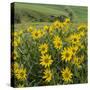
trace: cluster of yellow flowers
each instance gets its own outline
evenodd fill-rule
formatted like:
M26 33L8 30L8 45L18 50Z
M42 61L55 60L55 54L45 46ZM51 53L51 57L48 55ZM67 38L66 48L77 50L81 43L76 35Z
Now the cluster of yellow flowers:
M44 70L43 75L44 73L43 79L45 79L45 81L50 82L50 81L52 78L52 74L50 68L50 67L53 62L52 58L51 60L51 55L47 54L48 52L48 44L44 43L45 44L41 44L39 47L39 51L41 52L40 63L45 69Z
M16 31L12 33L12 38L14 39L12 45L12 46L16 47L19 46L20 42L21 43L20 37L23 33L23 31L21 29L20 31Z
M20 80L20 81L26 80L27 79L27 73L26 73L26 70L23 65L19 65L18 60L19 59L18 48L20 46L21 43L21 36L23 34L23 31L21 30L20 31L16 31L12 33L12 38L14 38L12 39L13 41L12 41L12 48L13 48L13 51L12 51L12 60L15 60L15 61L12 61L12 70L11 71L12 71L12 74L14 76L14 78L16 78L17 80ZM14 40L13 39L14 39Z
M33 39L37 39L41 38L44 34L45 33L41 31L43 30L34 30L31 32L32 34Z
M14 74L14 78L18 79L18 80L22 81L27 79L27 75L26 70L23 66L22 64L21 66L16 62L15 61L12 65L12 69L13 69L12 73Z
M55 36L53 42L56 49L61 49L62 47L62 41L60 37L59 36Z
M79 69L81 68L86 56L85 56L83 51L85 51L86 54L87 46L85 41L87 38L87 28L85 24L82 24L78 26L71 23L70 19L68 18L66 18L64 22L56 21L52 24L48 25L46 25L43 27L39 29L37 29L32 26L29 27L25 33L25 34L30 36L28 43L29 44L33 45L29 47L28 46L27 44L28 51L29 57L31 54L32 56L31 55L30 61L33 55L30 53L32 52L33 54L40 55L38 56L39 60L39 66L42 67L42 79L49 83L54 80L54 71L53 69L54 67L56 71L57 69L56 67L60 68L59 74L58 72L57 72L64 82L65 83L69 83L73 82L74 70L72 70L72 66L74 66ZM21 65L21 67L18 63L14 63L14 71L15 77L19 80L26 80L27 78L27 72L24 66ZM24 34L24 32L22 31L16 31L14 34L14 41L15 51L13 51L13 57L15 61L19 56L18 51L16 48L19 47L20 43L21 43L21 39L20 35ZM36 53L35 48L36 49L38 53ZM37 45L35 44L36 42L37 44ZM36 45L35 47L33 46ZM30 51L31 48L31 52ZM33 52L34 50L35 52ZM36 59L37 61L37 58Z

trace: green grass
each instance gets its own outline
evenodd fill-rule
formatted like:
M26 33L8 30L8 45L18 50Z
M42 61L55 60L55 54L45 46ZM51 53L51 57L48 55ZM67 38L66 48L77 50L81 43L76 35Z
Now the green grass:
M15 23L15 28L13 29L18 30L25 30L30 26L36 27L37 28L41 28L45 25L50 25L52 23L48 22L22 22L24 23L16 24Z
M63 15L68 17L69 12L72 12L74 17L75 18L73 18L75 22L87 22L87 7L79 6L71 6L57 5L42 4L34 4L30 3L32 4L28 3L15 3L15 13L19 16L20 16L22 22L26 22L29 21L30 23L31 19L35 18L33 19L37 19L42 18L46 19L50 16L53 16L51 15L58 17L56 16L60 16ZM66 10L67 8L68 12Z

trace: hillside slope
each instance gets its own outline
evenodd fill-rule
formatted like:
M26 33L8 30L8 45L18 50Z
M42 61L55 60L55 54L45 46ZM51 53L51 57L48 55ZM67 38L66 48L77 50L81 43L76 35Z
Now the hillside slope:
M58 17L62 15L66 17L70 17L70 13L72 17L73 15L73 21L80 22L86 21L85 22L87 21L87 7L77 6L78 7L74 6L71 6L57 5L41 4L24 3L15 3L15 19L20 19L22 23L23 20L24 22L31 21L44 21L46 20L47 22L48 18L49 18L53 16L56 17Z

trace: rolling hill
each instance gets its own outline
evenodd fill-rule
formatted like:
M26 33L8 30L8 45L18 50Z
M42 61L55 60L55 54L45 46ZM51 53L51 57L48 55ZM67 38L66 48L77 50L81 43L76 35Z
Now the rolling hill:
M19 18L20 20L18 21L22 22L29 22L27 21L35 22L33 21L40 22L40 21L44 22L51 21L48 19L52 18L56 18L62 16L72 18L74 22L87 22L87 9L88 11L87 7L83 6L70 6L58 5L44 4L40 4L26 3L17 3L16 1L15 6L15 20L17 21Z

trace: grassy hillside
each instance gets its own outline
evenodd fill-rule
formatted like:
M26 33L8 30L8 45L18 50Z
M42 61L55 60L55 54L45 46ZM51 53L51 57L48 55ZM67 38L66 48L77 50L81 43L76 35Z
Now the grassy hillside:
M86 22L87 20L87 7L77 6L79 7L74 6L70 6L58 5L52 5L46 4L48 5L44 4L37 4L23 3L15 3L15 19L20 19L20 22L35 21L39 22L40 21L48 21L49 18L52 18L52 16L57 17L63 16L68 17L72 17L73 19L73 21L78 22Z

